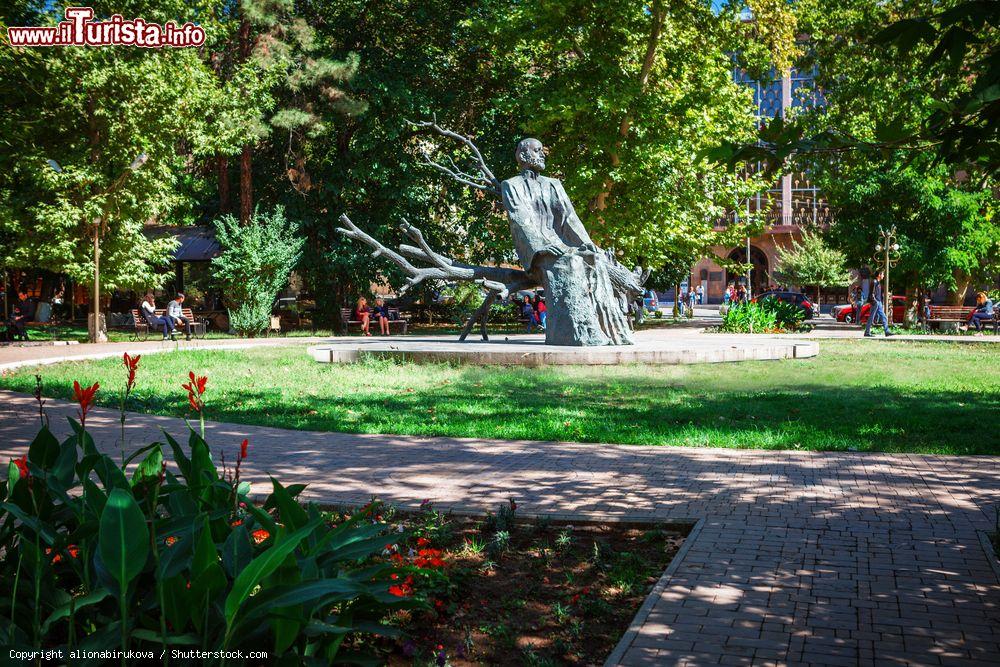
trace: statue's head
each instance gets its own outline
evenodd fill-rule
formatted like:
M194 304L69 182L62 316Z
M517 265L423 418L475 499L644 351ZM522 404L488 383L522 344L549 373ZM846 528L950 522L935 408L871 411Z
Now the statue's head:
M545 166L545 159L544 148L542 144L539 140L532 138L526 138L521 140L517 146L515 156L517 162L520 169L531 169L537 172L544 170Z

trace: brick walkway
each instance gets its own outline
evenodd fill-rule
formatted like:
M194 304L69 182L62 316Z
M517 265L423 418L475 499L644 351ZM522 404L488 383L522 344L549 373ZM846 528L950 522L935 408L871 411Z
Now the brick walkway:
M261 491L268 471L282 479L309 482L308 496L324 502L364 502L373 494L401 504L415 504L428 497L442 506L489 509L513 495L528 512L663 519L704 519L683 556L622 655L619 664L997 665L1000 661L1000 586L976 534L992 523L992 506L1000 501L1000 458L635 447L313 433L225 424L209 424L209 442L233 452L244 435L252 440L250 465L244 468ZM23 451L37 423L32 399L0 391L0 460ZM182 420L132 415L127 439L137 444L149 442L163 427L175 435L185 432ZM96 409L87 421L106 451L117 451L117 412ZM74 413L74 407L50 400L49 413L55 428L65 431L63 415Z

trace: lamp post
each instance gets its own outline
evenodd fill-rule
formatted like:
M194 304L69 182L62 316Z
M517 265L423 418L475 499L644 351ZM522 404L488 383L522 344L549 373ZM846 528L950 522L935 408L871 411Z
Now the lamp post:
M894 224L889 230L885 229L880 226L878 232L880 240L875 244L876 260L884 264L884 284L883 288L884 307L887 319L892 319L891 302L892 304L889 278L890 268L896 265L900 258L899 251L900 247L896 240L896 227Z
M92 308L88 323L88 341L92 343L107 342L107 336L105 331L100 325L100 241L102 230L106 223L106 214L94 218L93 223L93 260L94 264L93 279ZM111 194L123 184L128 175L142 167L147 161L149 156L145 153L140 153L130 164L109 186L94 196L106 196ZM55 172L63 173L61 166L54 159L47 159L47 163Z

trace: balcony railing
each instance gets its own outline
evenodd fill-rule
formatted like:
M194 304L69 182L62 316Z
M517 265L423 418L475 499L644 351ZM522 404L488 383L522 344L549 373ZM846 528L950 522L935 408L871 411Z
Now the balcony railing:
M827 226L834 221L835 217L831 211L824 212L816 210L790 214L784 214L775 211L764 213L756 213L749 216L745 213L731 213L717 219L715 223L716 227L726 227L735 222L745 220L749 217L764 221L768 228L794 226L798 227L817 226Z

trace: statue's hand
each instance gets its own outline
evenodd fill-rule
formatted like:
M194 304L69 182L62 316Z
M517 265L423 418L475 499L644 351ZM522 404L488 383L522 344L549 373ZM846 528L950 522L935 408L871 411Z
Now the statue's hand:
M592 242L582 244L581 248L592 253L596 254L600 253L600 249Z
M559 244L550 244L542 249L542 253L548 254L554 257L560 257L566 254L566 248Z

